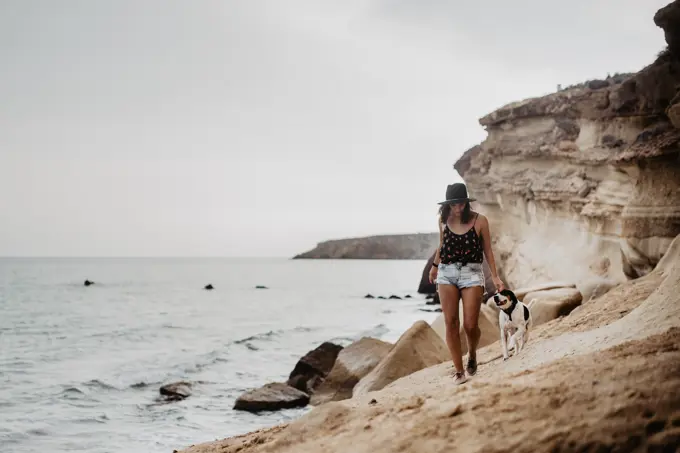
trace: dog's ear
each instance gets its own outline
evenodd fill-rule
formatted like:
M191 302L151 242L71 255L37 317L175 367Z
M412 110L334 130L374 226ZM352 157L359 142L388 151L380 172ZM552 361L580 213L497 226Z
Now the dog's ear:
M501 292L501 294L510 299L515 303L519 301L518 300L514 293L511 290L507 289L503 289Z

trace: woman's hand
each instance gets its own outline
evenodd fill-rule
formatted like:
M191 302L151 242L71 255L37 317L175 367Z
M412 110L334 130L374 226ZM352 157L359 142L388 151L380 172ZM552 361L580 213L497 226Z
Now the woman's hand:
M435 266L432 266L429 273L429 281L432 285L436 281L438 270L439 269Z
M492 278L493 282L496 287L497 291L499 292L505 289L505 286L502 280L497 276L492 276Z

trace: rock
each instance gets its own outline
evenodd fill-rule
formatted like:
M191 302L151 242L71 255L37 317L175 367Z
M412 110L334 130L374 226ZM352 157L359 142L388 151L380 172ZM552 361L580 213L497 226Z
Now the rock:
M559 317L568 315L572 310L580 305L582 301L582 296L578 289L574 288L558 288L528 293L525 297L524 301L530 309L533 317L534 326L550 321Z
M204 289L207 290L213 290L214 288L212 284L209 284L205 286Z
M439 295L440 294L436 293L431 300L427 300L426 305L440 305L440 300Z
M233 408L239 410L254 412L269 410L269 411L306 406L310 399L309 395L284 383L269 383L260 388L251 390L244 393L237 399Z
M437 244L435 247L435 252L432 253L424 266L419 285L417 292L420 294L432 294L436 293L437 289L435 284L429 282L429 273L432 266L436 251Z
M680 2L675 1L657 11L654 17L654 23L658 26L664 29L666 41L670 51L680 55Z
M601 145L610 148L620 148L626 144L625 141L613 135L607 134L602 136Z
M591 278L578 283L576 286L579 291L582 295L582 303L585 303L595 299L605 294L611 289L619 284L618 282L605 278Z
M403 298L406 299L410 299L413 297L409 294L408 294Z
M429 309L420 308L419 311L426 312L434 312L441 313L442 311L442 309L441 308Z
M603 88L609 87L610 85L609 81L603 80L592 80L587 82L586 81L586 85L589 89L593 90L597 90Z
M366 299L373 299L376 297L372 296L374 295L368 294L363 297Z
M372 391L379 390L394 381L424 368L450 360L449 352L445 344L432 328L424 321L416 321L399 339L390 351L370 373L360 380L353 390L353 397L360 396Z
M578 144L577 146L573 141L563 140L558 143L558 149L563 152L578 152L579 150Z
M666 114L674 127L680 129L680 98L678 101L667 108Z
M259 289L269 289L265 286L261 285L258 285L254 288Z
M387 299L383 296L378 296L377 299Z
M94 282L87 280L84 281L84 286L86 286L86 287L94 284Z
M398 296L394 295L389 296L389 299L396 300L402 300L402 298Z
M574 288L577 286L573 283L558 281L552 281L533 285L533 286L526 287L515 290L513 292L519 301L524 301L525 296L529 293L534 292L559 288Z
M314 389L331 370L339 353L344 347L328 342L324 342L317 348L309 352L298 361L294 369L290 374L287 384L297 389L306 393L311 393Z
M165 401L179 401L184 399L191 395L192 383L185 381L181 381L177 382L164 385L159 389L160 395L163 395Z
M393 345L380 340L368 337L363 337L340 351L333 367L324 380L315 390L311 397L311 404L318 405L330 401L337 401L351 398L353 389L358 382L372 370L389 352Z
M483 347L498 341L500 337L498 317L498 310L490 307L483 303L481 306L478 324L481 332L480 343L479 341L478 350ZM444 319L444 314L437 317L432 323L433 330L437 333L444 343L446 342L446 329ZM460 333L462 354L466 354L468 350L467 340L464 329L463 322L462 300L459 304Z

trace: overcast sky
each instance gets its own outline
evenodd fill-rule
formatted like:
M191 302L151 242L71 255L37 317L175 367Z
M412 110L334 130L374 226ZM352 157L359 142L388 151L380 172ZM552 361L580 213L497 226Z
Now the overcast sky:
M326 239L376 234L435 231L437 204L449 183L459 180L451 165L466 150L486 137L477 119L507 102L552 92L558 84L566 85L616 72L635 71L650 63L665 44L662 30L653 25L652 14L670 0L488 0L484 1L442 0L221 0L2 0L0 10L0 256L290 256Z

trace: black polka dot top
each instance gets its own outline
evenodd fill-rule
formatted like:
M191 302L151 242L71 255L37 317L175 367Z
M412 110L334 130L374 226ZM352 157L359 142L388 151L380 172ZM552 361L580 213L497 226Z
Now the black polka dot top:
M482 240L475 230L476 218L474 224L466 233L459 235L452 232L446 224L444 229L442 245L440 251L441 262L445 264L460 263L464 265L468 263L483 263L483 253Z

